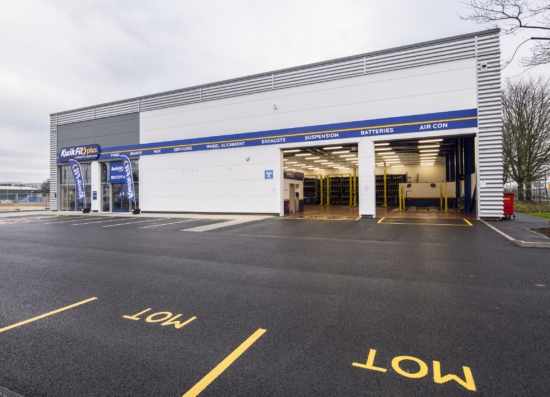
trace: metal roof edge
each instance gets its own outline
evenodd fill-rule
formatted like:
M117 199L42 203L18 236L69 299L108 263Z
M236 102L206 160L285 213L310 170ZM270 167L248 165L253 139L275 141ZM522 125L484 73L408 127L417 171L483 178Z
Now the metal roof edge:
M429 46L442 43L456 41L472 37L490 35L501 32L499 28L494 28L486 30L443 38L402 46L349 56L292 67L235 78L172 90L166 91L113 101L69 110L52 113L48 116L53 116L91 109L103 106L113 105L119 103L123 103L131 101L165 95L190 90L230 83L290 71L297 70L349 60L364 57L368 57L395 52L405 51L411 49Z

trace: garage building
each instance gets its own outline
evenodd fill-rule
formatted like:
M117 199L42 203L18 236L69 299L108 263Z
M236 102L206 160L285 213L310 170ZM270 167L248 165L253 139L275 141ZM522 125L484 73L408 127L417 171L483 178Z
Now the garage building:
M338 215L367 218L435 215L446 217L501 218L503 213L502 139L499 30L479 32L198 86L50 114L50 141L51 209L61 211L76 211L85 206L96 212L128 211L136 207L146 212L246 213L284 215ZM68 153L79 153L86 148L96 155L74 157L80 161L86 195L86 203L75 200L75 184L68 162ZM128 202L121 155L131 158L137 203Z

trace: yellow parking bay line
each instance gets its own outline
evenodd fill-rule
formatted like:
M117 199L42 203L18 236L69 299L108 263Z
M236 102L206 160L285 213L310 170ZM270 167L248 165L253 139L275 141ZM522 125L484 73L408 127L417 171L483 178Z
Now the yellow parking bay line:
M73 304L53 311L32 318L0 329L0 333L4 332L9 330L38 320L47 317L78 306L92 301L98 299L97 297L93 297Z
M192 388L181 397L195 397L199 394L234 362L254 343L267 331L260 328L245 341L210 372Z
M466 225L462 224L442 224L423 222L391 222L387 221L385 222L381 222L386 218L382 218L378 223L381 224L402 225L411 225L432 226L445 226L464 227L468 227L473 226L472 224L465 219L462 219L467 223Z

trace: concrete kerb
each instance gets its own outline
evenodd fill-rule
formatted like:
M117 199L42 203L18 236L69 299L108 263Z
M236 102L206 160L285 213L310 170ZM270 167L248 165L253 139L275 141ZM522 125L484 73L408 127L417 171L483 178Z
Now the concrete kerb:
M15 217L34 216L41 215L45 215L50 216L54 214L56 214L51 211L47 210L39 210L41 211L35 210L37 211L4 211L0 212L0 218Z
M505 233L499 230L485 221L483 220L479 220L487 226L517 245L524 248L550 248L550 242L546 243L538 242L526 242L521 240L517 240L513 238Z

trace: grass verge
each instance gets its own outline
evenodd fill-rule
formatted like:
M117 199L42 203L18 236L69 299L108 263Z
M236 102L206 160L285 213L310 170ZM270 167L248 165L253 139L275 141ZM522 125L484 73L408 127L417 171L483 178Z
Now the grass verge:
M536 212L538 213L522 213L523 215L527 215L541 218L548 219L550 220L550 213Z

